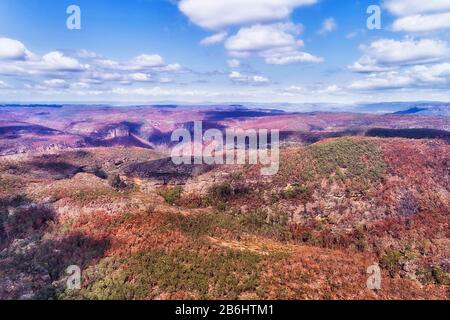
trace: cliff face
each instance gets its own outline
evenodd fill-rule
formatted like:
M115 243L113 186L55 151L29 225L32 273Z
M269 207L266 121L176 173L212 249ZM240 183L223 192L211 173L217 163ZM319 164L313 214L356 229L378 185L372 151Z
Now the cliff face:
M132 179L137 178L149 184L158 185L185 185L187 181L204 174L212 170L215 166L201 164L195 165L186 164L184 165L175 165L170 157L156 160L139 163L134 163L127 166L122 170L122 176L127 177L132 180Z
M91 134L91 137L96 139L103 140L110 140L119 138L128 137L130 136L130 131L128 127L124 125L118 124L116 125L109 125Z

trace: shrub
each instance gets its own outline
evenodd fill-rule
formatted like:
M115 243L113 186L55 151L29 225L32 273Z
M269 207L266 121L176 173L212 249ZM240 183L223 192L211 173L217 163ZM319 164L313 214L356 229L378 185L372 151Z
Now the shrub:
M183 190L182 186L174 186L176 187L166 188L162 188L158 190L158 194L162 197L163 197L166 202L171 205L175 205L175 204L179 203L180 200L183 192Z
M284 214L277 214L271 215L267 220L268 216L267 213L260 210L257 210L238 216L238 221L240 226L247 232L275 239L281 241L286 241L291 238L288 227L288 216Z
M218 216L213 214L205 214L193 216L185 216L180 214L176 214L168 214L166 217L165 225L169 226L169 228L174 228L195 238L205 235L209 233L222 222Z
M405 263L411 258L409 255L410 253L408 249L403 250L403 251L393 249L389 249L386 253L381 259L381 266L387 270L392 277L400 271Z
M449 274L444 271L440 266L422 266L416 273L417 276L421 283L425 285L431 284L446 285L450 285L450 278Z
M261 211L253 211L245 214L233 215L222 212L211 214L202 214L185 216L180 214L170 214L166 215L166 219L164 225L171 229L177 229L186 234L194 238L198 238L207 235L214 236L217 230L226 230L227 233L238 237L245 233L255 234L272 238L282 241L290 240L290 235L287 223L288 219L287 215L280 214L271 216L270 222L267 221L267 214Z
M11 215L7 214L0 214L0 240L7 241L39 235L46 229L49 223L54 220L55 213L49 208L42 206L28 206L30 207L18 208L15 213Z
M398 209L399 213L402 215L409 216L417 213L419 209L419 206L415 197L413 193L409 191L408 190L401 198L399 202Z
M432 268L432 275L435 282L436 283L442 285L448 285L450 284L449 281L450 279L448 273L447 273L441 268L437 266L436 266Z
M208 197L214 200L221 201L227 201L231 196L233 192L231 185L227 182L222 182L224 183L219 183L214 185L209 188L208 193Z
M369 129L366 133L366 136L375 137L392 138L396 137L412 139L443 139L449 141L450 139L450 134L448 131L442 130L423 128L394 129L380 128Z
M290 199L302 197L300 196L305 195L308 193L309 193L309 189L303 185L295 184L288 187L284 190L282 192L282 197L286 199Z
M256 290L259 282L261 269L260 264L262 259L260 255L246 251L218 250L206 253L193 249L180 249L172 252L156 251L139 252L117 260L108 259L88 272L87 279L91 280L89 284L79 292L65 292L59 297L64 298L72 298L93 299L142 299L151 298L163 292L169 293L182 292L189 293L191 298L212 299L238 299L242 293ZM121 270L113 273L110 270Z
M343 138L328 142L315 144L309 147L309 153L312 158L310 166L313 166L315 173L321 177L325 177L334 175L340 180L349 179L362 184L366 182L376 183L383 179L386 169L386 165L383 159L382 153L379 149L377 145L371 142L363 141L347 138Z
M109 178L107 179L110 186L117 190L123 189L127 187L126 183L123 181L122 180L118 174L113 174L107 177Z
M103 169L99 168L95 168L93 172L93 174L99 178L104 180L108 178L108 175L107 174Z

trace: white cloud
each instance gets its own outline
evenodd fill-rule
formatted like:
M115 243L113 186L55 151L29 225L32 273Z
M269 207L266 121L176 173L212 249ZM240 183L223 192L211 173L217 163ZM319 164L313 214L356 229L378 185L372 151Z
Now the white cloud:
M66 88L69 86L67 82L65 80L59 79L53 79L49 80L46 80L44 81L44 85L51 88Z
M413 84L414 80L407 76L402 75L397 72L390 72L386 73L378 74L373 74L369 76L364 79L355 81L349 86L349 89L366 91L375 90L398 89L404 88L409 86Z
M301 63L319 63L323 62L323 58L317 57L311 54L304 52L296 50L297 49L286 47L288 48L279 48L262 52L261 54L265 59L266 63L276 65L281 65Z
M356 37L357 35L358 37L358 32L351 32L346 35L346 39L352 39Z
M24 76L41 75L54 76L63 73L87 71L90 66L86 64L81 64L77 59L67 56L63 53L58 51L54 51L40 57L34 55L26 60L0 60L0 74L15 76L23 75Z
M239 60L235 59L231 59L227 61L228 66L231 68L239 68L241 64L241 62Z
M24 60L30 57L33 54L29 51L28 51L24 44L19 41L13 39L5 38L0 38L0 59L11 60Z
M69 86L73 89L78 90L85 90L89 88L90 88L90 84L86 82L80 81L78 82L73 83Z
M353 71L371 73L363 79L355 81L348 86L349 90L362 91L373 91L392 90L401 91L417 89L426 90L448 90L450 87L450 63L446 62L450 56L450 49L445 41L430 39L426 39L416 40L408 38L402 41L398 41L389 39L382 39L371 43L370 45L361 47L365 54L356 62L350 67Z
M302 26L291 23L278 23L280 24L264 25L256 25L240 29L236 35L229 38L226 42L225 47L231 52L243 52L260 51L274 48L275 47L280 47L297 46L297 41L295 36L299 34Z
M282 89L280 93L284 96L289 97L303 97L305 98L318 97L322 98L327 97L331 97L335 98L338 96L344 96L349 93L339 86L335 84L328 85L320 84L315 84L310 86L306 87L295 85Z
M152 79L151 75L143 73L132 73L134 74L130 74L128 77L129 80L139 82L145 82L152 81Z
M286 19L296 7L315 4L318 0L188 0L181 0L178 7L194 23L204 28L216 30L220 30L230 26L241 26L239 31L225 41L225 46L230 56L241 59L247 58L255 54L260 56L269 64L314 63L322 62L323 59L298 49L304 45L303 41L296 39L302 30L302 26L291 22L279 23L272 23L273 22ZM221 32L202 40L201 45L207 45L224 41L228 35L226 32ZM332 18L326 21L325 28L330 31L336 28L336 22ZM263 24L268 22L273 24Z
M327 86L323 91L325 93L329 93L327 94L333 93L337 93L341 91L342 89L337 85L329 85L331 86Z
M304 94L308 92L308 90L306 88L299 86L294 85L289 87L285 89L284 88L284 92L289 95L302 94Z
M61 71L80 71L89 67L80 64L76 59L69 57L65 56L62 52L55 51L47 54L43 56L41 62L38 63L43 69Z
M159 79L158 82L166 84L168 83L172 83L174 81L170 78L166 77L163 77Z
M41 56L35 55L28 51L25 46L18 41L9 39L2 41L10 46L0 47L1 56L0 61L0 75L6 75L20 83L14 91L5 90L13 88L4 82L0 81L0 88L3 95L7 94L16 96L20 94L31 96L42 95L46 97L59 97L88 96L97 97L101 95L105 98L109 98L112 85L130 86L137 84L157 82L166 84L174 81L167 76L175 73L181 77L187 71L178 63L166 64L163 58L157 54L142 54L126 62L119 62L86 50L82 50L75 52L52 51Z
M370 45L361 47L365 54L349 68L357 72L375 72L386 71L401 66L436 62L446 58L450 55L450 50L444 41L430 39L414 40L407 39L402 41L387 39L382 39L371 43Z
M260 76L253 76L252 79L255 83L267 83L271 81L266 77Z
M167 65L166 65L156 69L157 71L164 72L178 72L183 70L183 67L179 64L169 64Z
M391 13L399 18L394 21L392 28L394 31L417 32L426 32L450 28L450 0L385 0L384 5Z
M391 13L397 16L405 16L423 13L429 13L446 11L450 10L450 0L389 0L385 0L384 5Z
M409 67L403 70L375 73L368 76L363 79L355 81L349 86L350 89L366 91L376 90L397 89L419 88L442 89L449 89L450 85L450 63L440 63L442 64L426 65L421 65Z
M189 98L196 97L202 99L206 97L212 97L216 95L216 93L206 90L199 90L191 89L193 90L173 89L163 88L156 86L158 87L140 88L126 88L120 87L111 89L109 93L118 95L123 96L128 96L135 97L133 96L155 97L159 99L162 98L169 98L173 99L175 97L180 98Z
M0 81L0 89L7 89L12 87L5 82L1 80Z
M246 84L255 85L262 85L270 83L270 81L267 77L256 75L249 75L243 74L237 71L232 71L229 75L230 80L236 83Z
M159 55L155 54L151 55L146 54L142 54L135 58L131 61L131 66L143 68L147 68L160 67L164 66L165 63L163 58Z
M393 22L392 29L395 31L418 32L425 32L437 30L442 29L446 29L450 28L450 11L445 13L441 13L426 15L415 15L403 17L398 19Z
M336 30L337 26L336 22L334 18L328 18L323 21L321 28L318 32L320 34L324 34L332 32L335 30Z
M123 81L125 80L123 74L118 72L109 72L99 71L90 72L87 76L91 79L95 81L100 81L100 83L102 83L106 81Z
M406 71L406 73L415 78L419 81L423 83L440 83L444 84L450 82L450 63L440 63L442 64L428 65L414 66L414 67Z
M226 38L228 35L228 33L226 32L221 32L210 36L203 39L200 43L202 46L206 46L223 42Z
M181 11L194 23L204 28L211 29L222 29L231 26L238 26L264 22L270 22L282 20L288 17L296 7L307 5L315 4L318 0L181 0L178 6Z
M303 41L296 39L302 30L302 26L291 23L278 23L269 25L256 25L249 27L241 28L236 35L229 38L225 43L225 47L231 56L243 58L256 54L265 59L265 62L269 64L285 64L311 62L315 63L323 61L322 59L301 51L298 49L304 45Z

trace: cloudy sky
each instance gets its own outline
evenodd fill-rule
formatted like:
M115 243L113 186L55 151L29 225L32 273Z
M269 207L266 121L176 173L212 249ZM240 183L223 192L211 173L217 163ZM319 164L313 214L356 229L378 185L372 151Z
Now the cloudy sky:
M0 0L0 102L115 102L119 103L175 101L184 102L332 102L423 100L450 101L450 0L189 0ZM81 30L68 30L66 8L73 3L81 8ZM369 5L378 5L381 9L381 30L369 30L366 25Z

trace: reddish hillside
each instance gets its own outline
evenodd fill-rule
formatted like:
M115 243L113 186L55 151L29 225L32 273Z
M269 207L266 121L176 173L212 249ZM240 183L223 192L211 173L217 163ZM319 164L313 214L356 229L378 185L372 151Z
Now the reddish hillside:
M449 145L441 141L365 138L344 138L325 141L306 147L295 147L282 150L280 173L272 178L262 178L257 167L218 167L187 180L184 186L172 187L145 183L146 175L135 185L132 180L125 182L119 177L130 164L143 163L150 157L157 159L158 155L149 150L136 148L99 148L49 154L4 157L0 159L0 218L0 298L177 299L181 298L248 299L448 299L449 245L449 185L448 181ZM84 270L82 291L64 291L65 267L76 263ZM367 268L375 263L382 267L382 290L374 291L366 288Z

